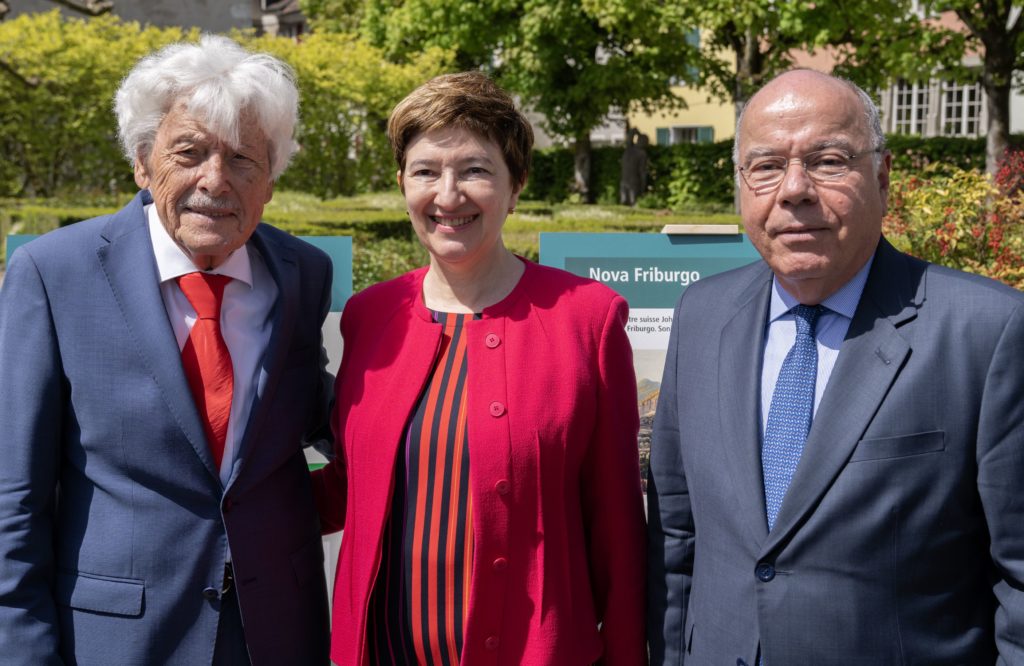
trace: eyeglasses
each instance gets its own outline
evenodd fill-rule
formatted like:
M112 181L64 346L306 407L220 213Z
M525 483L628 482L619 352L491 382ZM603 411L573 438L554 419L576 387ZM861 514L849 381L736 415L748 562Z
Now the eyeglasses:
M809 153L800 158L789 158L781 156L772 156L756 157L747 165L737 169L750 189L760 192L769 192L778 187L783 181L790 164L794 161L799 161L808 177L816 183L834 182L844 179L851 170L854 161L864 156L882 152L879 147L868 152L855 155L839 149L830 148Z

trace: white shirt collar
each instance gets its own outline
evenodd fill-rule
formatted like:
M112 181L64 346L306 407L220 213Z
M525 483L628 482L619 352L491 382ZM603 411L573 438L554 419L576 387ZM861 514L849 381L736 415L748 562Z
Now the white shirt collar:
M198 270L191 260L172 238L160 220L155 205L149 204L144 207L147 216L151 240L157 265L158 274L161 283L176 279L178 277ZM223 263L211 271L212 273L226 275L253 288L253 280L250 259L246 244L242 247L231 253Z
M844 285L840 289L824 300L821 304L831 311L852 320L854 314L858 305L875 255L872 255L861 269ZM777 278L773 278L773 287L769 315L769 323L787 314L799 301L784 289Z

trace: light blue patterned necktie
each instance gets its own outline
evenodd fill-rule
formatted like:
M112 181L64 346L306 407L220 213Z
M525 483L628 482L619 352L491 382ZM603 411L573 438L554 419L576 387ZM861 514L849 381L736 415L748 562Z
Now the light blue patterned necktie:
M767 520L769 531L773 528L780 506L787 491L802 453L812 420L817 372L817 352L815 333L817 319L824 310L822 306L809 306L800 304L792 308L797 330L796 340L784 360L773 393L762 446L762 462Z

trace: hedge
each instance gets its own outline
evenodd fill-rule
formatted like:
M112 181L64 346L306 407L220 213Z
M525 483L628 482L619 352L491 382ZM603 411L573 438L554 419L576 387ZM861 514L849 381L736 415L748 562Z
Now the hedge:
M711 143L648 147L648 191L638 204L652 208L692 209L703 206L711 211L731 210L733 203L733 168L731 157L732 139ZM894 170L899 173L920 173L930 164L940 163L951 168L966 169L985 169L985 138L934 137L928 138L900 135L888 135L887 144L893 154ZM523 197L548 202L566 201L570 199L573 176L573 155L570 149L557 147L534 151L531 177ZM622 147L595 147L592 158L592 188L598 203L617 203ZM1011 147L1024 148L1024 133L1011 136Z

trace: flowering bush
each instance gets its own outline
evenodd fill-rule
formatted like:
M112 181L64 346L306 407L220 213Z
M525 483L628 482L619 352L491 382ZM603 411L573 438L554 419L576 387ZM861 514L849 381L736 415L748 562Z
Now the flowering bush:
M890 189L889 209L883 224L884 233L900 249L928 261L995 278L1017 288L1024 288L1024 152L1007 153L1000 172L992 178L976 170L926 168L921 175L894 176Z

